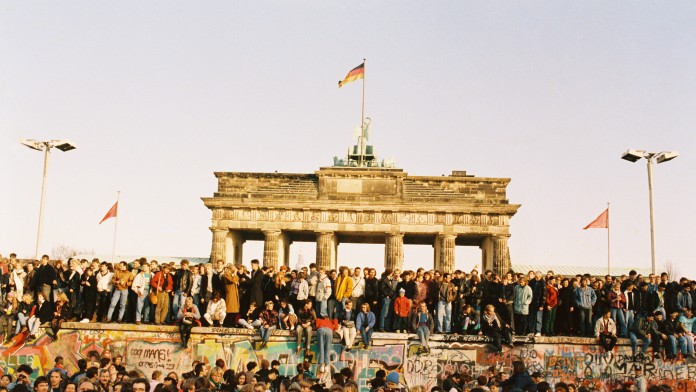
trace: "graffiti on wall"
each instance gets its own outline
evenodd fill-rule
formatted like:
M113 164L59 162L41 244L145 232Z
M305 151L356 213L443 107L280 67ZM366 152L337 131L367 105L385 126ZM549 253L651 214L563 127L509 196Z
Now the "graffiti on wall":
M490 347L485 342L473 339L455 339L441 340L435 337L427 354L414 339L410 340L401 335L375 334L371 350L356 349L346 352L336 338L329 354L331 373L347 367L352 370L361 392L369 392L369 382L379 370L399 372L403 386L422 385L429 389L441 383L454 372L474 378L492 368L509 373L513 361L522 360L530 372L537 371L551 384L562 381L594 386L603 391L607 391L632 378L636 367L641 367L650 383L671 385L676 391L696 391L696 364L682 360L666 361L643 355L631 356L630 346L620 345L612 352L606 354L597 346L582 340L561 343L541 342L536 344L526 341L502 353L490 353ZM260 349L258 337L245 330L221 329L214 332L210 329L201 329L192 335L190 347L182 351L177 331L170 327L146 327L136 330L87 329L82 325L76 325L74 329L64 328L55 342L42 333L36 341L10 349L5 346L0 347L0 374L13 373L17 366L27 363L36 370L32 377L37 377L53 367L53 359L61 354L70 373L77 369L77 359L88 357L92 351L100 354L123 355L127 367L137 369L148 375L155 370L181 373L190 371L193 359L212 364L219 358L225 359L228 367L241 372L249 361L276 360L281 363L279 371L282 376L292 377L297 374L297 365L306 360L311 364L310 371L317 375L318 365L314 355L305 356L303 350L298 354L295 339L287 333L275 334L266 348ZM312 341L311 352L317 352L316 342Z

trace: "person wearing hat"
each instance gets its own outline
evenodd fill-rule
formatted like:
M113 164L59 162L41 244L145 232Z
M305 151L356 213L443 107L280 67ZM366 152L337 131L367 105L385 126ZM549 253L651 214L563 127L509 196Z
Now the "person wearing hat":
M397 389L399 388L400 380L400 376L398 372L392 371L387 376L385 382L386 380L386 389L391 390Z
M408 318L411 308L411 302L405 295L406 292L404 288L401 288L398 293L398 297L394 301L395 327L397 333L406 333L408 326Z
M357 315L356 322L356 326L360 332L363 344L365 349L369 349L370 347L371 338L376 319L374 314L370 310L370 305L364 302L361 306L361 312Z
M278 313L274 309L274 305L273 301L266 301L265 304L266 309L258 316L261 321L261 326L259 327L259 331L262 342L259 349L263 349L267 347L267 343L272 332L272 331L276 329L278 324Z

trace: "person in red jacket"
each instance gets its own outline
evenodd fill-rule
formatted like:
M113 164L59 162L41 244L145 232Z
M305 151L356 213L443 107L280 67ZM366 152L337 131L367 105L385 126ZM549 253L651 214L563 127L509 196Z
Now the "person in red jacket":
M556 279L553 275L547 280L546 293L546 302L544 308L544 322L543 331L542 331L545 336L552 336L554 333L554 321L556 317L556 310L558 306L558 290L556 287Z
M151 290L156 293L157 298L157 302L155 310L154 323L156 325L160 325L165 324L169 308L169 295L173 289L173 281L172 277L169 273L169 267L167 264L163 264L161 270L155 273L150 282Z
M318 343L318 353L317 362L320 366L319 371L323 373L328 370L329 360L333 338L333 332L336 328L337 324L336 320L332 320L325 314L321 314L316 320L317 335Z
M400 288L398 296L394 301L394 313L396 318L395 323L395 328L397 333L406 333L408 328L408 317L410 313L411 307L411 302L405 295L405 288Z

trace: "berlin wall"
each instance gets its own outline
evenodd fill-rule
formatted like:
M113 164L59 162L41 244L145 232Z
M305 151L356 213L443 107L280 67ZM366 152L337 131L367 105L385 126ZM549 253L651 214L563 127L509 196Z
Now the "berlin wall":
M602 391L610 391L620 382L631 378L634 366L642 366L650 382L656 384L669 384L677 391L696 391L696 363L688 363L683 360L665 361L647 356L631 357L630 347L625 339L613 352L605 353L591 339L554 337L544 338L524 337L512 348L500 354L490 352L491 347L477 336L435 335L431 341L431 353L423 353L415 335L374 333L371 350L354 349L349 352L343 351L336 337L330 357L333 372L348 366L352 369L362 392L369 392L369 381L379 369L398 372L405 387L423 385L429 388L441 382L450 374L457 372L475 377L492 366L509 373L513 360L522 360L530 371L540 371L550 383L564 381L584 385L593 385ZM279 360L281 375L295 376L297 364L305 359L303 355L297 356L295 338L286 331L275 331L266 349L259 350L258 336L245 329L213 328L194 328L188 349L182 351L177 327L65 323L58 340L53 342L42 332L36 341L28 344L0 347L0 374L13 373L18 365L26 363L37 369L34 378L53 367L53 360L58 355L63 355L67 369L71 372L75 371L78 358L87 358L91 351L102 353L107 351L114 355L123 355L126 367L141 370L148 378L154 370L182 373L191 370L191 362L197 359L212 364L219 358L223 358L231 369L241 371L248 361ZM312 357L312 372L317 370L316 358ZM312 350L316 352L316 339L312 340Z

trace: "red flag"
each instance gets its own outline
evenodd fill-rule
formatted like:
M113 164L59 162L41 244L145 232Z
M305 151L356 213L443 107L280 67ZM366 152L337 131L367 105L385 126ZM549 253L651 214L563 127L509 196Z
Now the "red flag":
M603 212L593 221L585 227L582 229L597 228L608 228L609 220L609 210L608 208Z
M106 220L113 217L117 217L118 204L118 200L106 214L103 218L99 223L100 224L104 222Z

